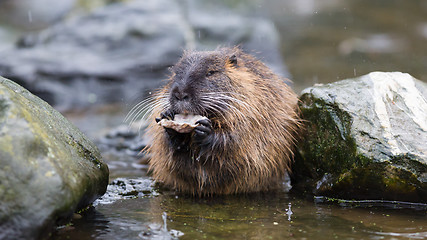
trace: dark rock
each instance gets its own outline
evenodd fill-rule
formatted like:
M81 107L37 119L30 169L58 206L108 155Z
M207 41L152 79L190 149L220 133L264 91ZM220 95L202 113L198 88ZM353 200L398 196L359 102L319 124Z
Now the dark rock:
M100 154L96 146L91 142L76 128L60 114L45 102L10 80L0 77L0 239L34 239L46 234L57 224L62 224L67 222L76 210L83 209L105 193L108 182L108 166L101 161Z
M12 79L61 110L86 107L97 103L128 102L161 85L163 79L167 77L167 68L176 62L185 48L213 49L220 45L234 45L241 44L244 49L262 52L266 55L257 55L278 72L288 76L278 52L278 35L272 23L266 20L246 18L224 12L218 17L210 17L206 10L190 7L171 0L145 0L113 4L94 12L90 15L72 19L54 26L37 34L27 36L20 40L19 45L13 49L3 51L0 61L0 74Z
M426 84L406 74L396 72L392 73L373 72L357 79L345 80L330 84L315 86L304 90L301 99L301 108L303 116L307 121L306 128L306 135L300 146L301 157L295 161L294 172L294 189L306 189L317 195L323 195L336 198L357 199L376 199L399 200L418 202L427 202L427 105Z

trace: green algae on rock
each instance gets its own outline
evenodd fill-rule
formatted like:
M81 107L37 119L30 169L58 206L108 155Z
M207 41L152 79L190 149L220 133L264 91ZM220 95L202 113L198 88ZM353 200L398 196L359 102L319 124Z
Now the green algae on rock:
M71 217L73 213L87 206L105 193L108 182L108 166L101 161L100 154L96 146L90 141L75 127L59 113L45 102L10 80L0 77L0 239L29 239L38 238L49 232L54 225L63 223Z
M375 199L396 200L418 202L427 202L427 85L407 74L396 72L389 73L379 72L374 72L359 78L346 80L329 84L319 85L303 90L300 105L303 117L306 121L306 134L300 145L300 156L295 162L293 170L293 181L295 189L312 191L316 195L322 195L335 198L356 199Z

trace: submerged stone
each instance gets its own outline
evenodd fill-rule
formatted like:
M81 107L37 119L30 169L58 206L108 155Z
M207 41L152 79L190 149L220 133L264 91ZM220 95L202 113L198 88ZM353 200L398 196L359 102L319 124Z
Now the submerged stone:
M106 193L101 197L94 202L94 206L101 204L110 204L115 202L118 200L128 199L142 197L147 197L156 196L159 194L154 187L154 181L150 179L146 178L127 179L125 178L117 178L108 185Z
M398 200L418 202L427 202L427 84L415 79L408 74L397 72L388 73L380 72L374 72L359 78L346 80L328 84L315 86L304 90L302 94L300 106L306 123L306 135L300 145L300 158L295 161L293 181L295 189L311 191L315 194L338 198L355 199L377 199Z
M41 237L49 233L55 225L66 223L74 212L86 207L105 193L108 182L108 166L101 161L101 157L97 147L66 119L45 102L10 80L0 77L0 239L32 239Z

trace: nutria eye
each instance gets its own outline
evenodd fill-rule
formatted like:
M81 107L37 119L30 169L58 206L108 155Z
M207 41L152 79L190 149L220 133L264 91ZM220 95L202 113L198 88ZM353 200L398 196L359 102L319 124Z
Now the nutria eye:
M208 71L206 75L207 76L211 76L216 73L219 71L217 71L211 70L213 71Z

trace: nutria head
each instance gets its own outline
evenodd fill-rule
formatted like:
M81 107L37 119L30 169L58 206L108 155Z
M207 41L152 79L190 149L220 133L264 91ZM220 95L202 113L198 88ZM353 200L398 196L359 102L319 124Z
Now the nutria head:
M224 100L230 91L231 81L227 74L226 69L237 66L237 56L232 52L225 53L223 49L218 51L200 52L185 52L183 57L175 66L171 67L171 71L172 75L167 88L168 92L168 101L170 105L169 109L175 114L184 114L201 115L209 117L216 115L219 110L224 110L226 103Z

